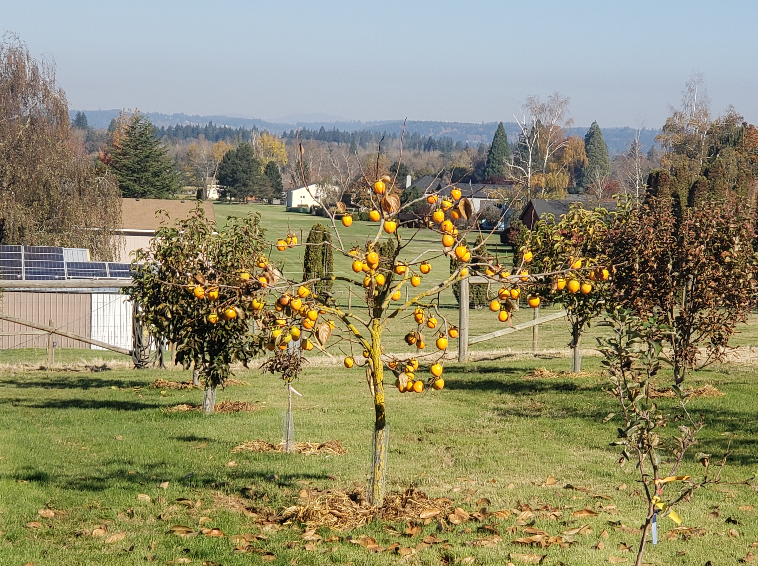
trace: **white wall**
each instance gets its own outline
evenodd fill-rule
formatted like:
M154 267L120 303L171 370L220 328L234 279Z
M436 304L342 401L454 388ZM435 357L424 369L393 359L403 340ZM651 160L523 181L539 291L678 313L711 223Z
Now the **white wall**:
M313 197L317 195L319 189L317 185L313 184L307 188L303 187L287 191L286 196L286 206L289 208L294 208L300 206L306 206L310 207L318 205Z
M92 293L91 338L116 346L130 350L132 346L132 305L126 296L115 294L96 294ZM93 345L92 349L102 349Z

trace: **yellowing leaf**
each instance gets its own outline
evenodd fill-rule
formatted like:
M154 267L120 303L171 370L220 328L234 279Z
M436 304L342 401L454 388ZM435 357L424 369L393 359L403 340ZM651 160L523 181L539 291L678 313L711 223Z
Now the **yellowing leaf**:
M54 518L55 514L54 510L48 509L41 509L38 511L38 515L45 518Z

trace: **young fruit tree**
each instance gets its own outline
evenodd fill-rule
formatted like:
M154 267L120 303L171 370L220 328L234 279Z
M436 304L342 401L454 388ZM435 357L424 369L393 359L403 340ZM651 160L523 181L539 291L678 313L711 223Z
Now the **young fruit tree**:
M531 284L532 278L501 277L502 267L494 264L492 258L481 256L462 242L469 230L463 228L463 222L476 223L471 203L461 195L460 189L452 187L449 198L436 193L424 194L401 205L400 189L391 177L379 175L378 168L373 175L363 175L358 194L351 195L353 202L364 202L370 207L369 219L379 223L376 233L359 246L348 246L353 219L341 202L323 207L331 228L331 245L333 252L349 261L353 275L328 275L297 281L282 278L267 290L277 293L276 316L271 324L264 324L268 348L283 360L284 343L299 342L301 353L311 350L339 352L346 368L363 368L374 408L372 471L367 493L371 505L381 505L384 497L388 446L386 365L392 374L397 391L420 393L429 388L438 390L444 388L443 363L450 338L458 338L458 329L448 322L439 308L440 293L469 274L469 269L475 267L513 288ZM404 340L412 350L407 356L386 352L382 337L389 326L408 325ZM314 292L325 277L347 287L353 295L349 306L335 302L332 294ZM460 263L451 273L434 274L430 261L439 257L455 257ZM432 248L409 253L408 248L421 232L426 236L433 232L440 243ZM403 225L398 216L423 200L429 205L408 225ZM286 257L287 241L282 237L275 247ZM429 369L425 379L420 372L423 365ZM280 368L285 364L277 362L271 367Z
M562 306L571 327L572 371L576 373L581 372L581 358L580 343L583 330L590 325L592 320L603 312L611 286L610 281L612 269L604 248L605 234L611 214L604 208L585 209L575 203L566 214L557 219L552 214L540 219L530 232L524 227L519 235L520 257L516 255L515 262L525 274L527 266L539 273L548 274L543 285L529 299L530 306L538 306L542 296Z
M223 231L217 231L214 222L206 218L203 209L198 206L190 216L171 225L166 223L158 230L149 247L138 250L134 260L134 284L125 291L137 307L135 316L153 335L176 345L176 362L187 368L193 365L198 369L205 386L203 411L210 414L214 411L217 386L222 386L231 373L231 364L236 361L245 364L262 350L261 335L251 332L250 316L262 310L263 303L259 298L278 276L264 254L263 231L260 227L258 216L231 219Z
M651 539L656 545L658 521L665 518L680 526L682 519L674 508L690 500L695 490L720 481L731 443L730 437L723 457L716 466L711 467L711 454L698 453L695 458L703 468L702 476L696 479L681 470L695 474L695 467L685 461L685 456L691 447L696 444L698 434L704 426L703 415L695 419L687 408L689 393L676 388L676 402L671 408L667 402L659 406L655 383L663 366L662 348L670 329L654 315L644 321L622 306L610 309L603 324L611 328L610 335L598 339L604 370L609 376L612 391L618 403L619 416L611 412L603 422L620 417L622 423L618 428L617 439L613 444L621 450L620 465L631 464L644 490L647 506L635 566L641 566L647 542ZM678 493L669 495L665 493L669 486L681 486Z
M723 359L729 339L734 335L737 325L745 322L755 303L756 279L756 257L752 247L753 235L751 213L732 202L707 197L696 206L682 210L671 197L663 196L649 196L644 203L633 206L623 215L617 215L606 236L606 250L614 265L613 302L628 309L645 321L654 315L671 329L665 340L677 388L690 372Z

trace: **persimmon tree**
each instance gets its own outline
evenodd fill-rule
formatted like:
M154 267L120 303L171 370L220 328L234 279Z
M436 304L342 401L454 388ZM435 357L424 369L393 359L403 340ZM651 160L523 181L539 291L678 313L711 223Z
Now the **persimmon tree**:
M315 277L301 282L280 278L269 289L278 295L274 307L275 318L271 324L264 323L267 347L280 359L290 343L300 341L301 352L316 351L339 352L347 368L359 367L364 370L374 409L372 471L367 497L373 505L381 505L384 498L388 439L385 365L390 371L397 391L422 393L427 388L444 388L443 360L450 338L456 338L459 332L445 317L439 308L440 294L476 267L509 288L532 284L532 278L503 277L504 271L491 257L479 255L476 249L462 243L468 231L463 224L476 225L471 203L461 196L461 190L453 187L448 198L436 193L423 194L400 205L400 188L391 177L380 175L379 161L372 174L363 173L360 182L353 185L353 201L366 203L371 221L380 223L376 233L359 246L348 245L353 221L342 203L323 207L332 231L331 245L334 253L350 261L353 276L333 275L326 277L347 287L361 300L353 300L350 308L337 303L332 295L314 292L323 277ZM406 324L405 341L412 350L407 356L385 352L383 337L389 325L395 329ZM440 244L407 257L408 247L421 231L437 233ZM460 262L451 273L434 274L430 261L438 257L454 257ZM425 202L422 214L409 223L423 226L414 228L399 221L399 213L412 209L419 202ZM287 237L276 241L275 248L284 253L288 248ZM301 165L304 186L309 186L305 165ZM422 367L428 367L427 378L420 373Z
M158 230L149 247L137 250L134 262L134 284L125 291L137 306L135 317L154 335L176 345L176 362L187 368L193 365L198 368L205 387L203 409L206 414L214 411L217 386L222 386L231 374L231 364L236 361L245 364L263 349L260 333L251 332L250 316L262 310L263 303L260 299L268 285L276 279L276 273L264 254L263 232L257 216L231 218L223 231L217 231L214 222L205 217L204 210L198 206L189 217L172 225L167 222Z
M531 231L523 227L519 236L519 252L514 259L515 265L522 272L528 273L528 268L547 275L542 286L536 289L530 304L539 304L541 296L564 307L571 328L572 372L581 372L581 358L580 343L583 330L590 326L592 320L602 313L605 307L610 287L611 266L605 251L605 235L611 214L604 208L585 209L579 204L574 204L566 214L557 219L551 213L540 219Z

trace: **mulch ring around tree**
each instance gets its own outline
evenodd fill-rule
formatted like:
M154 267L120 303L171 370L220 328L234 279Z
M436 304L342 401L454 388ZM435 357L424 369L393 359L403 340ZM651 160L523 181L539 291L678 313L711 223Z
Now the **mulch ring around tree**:
M688 397L691 398L716 397L724 396L725 394L709 384L693 389L684 389L685 393L689 393ZM651 387L650 397L655 398L675 398L676 396L675 392L670 389L665 389L661 390Z
M303 524L310 528L328 527L334 530L341 531L360 527L376 519L394 523L404 521L410 523L437 520L445 521L449 517L458 522L469 520L470 514L460 509L454 508L452 501L446 498L431 499L424 493L410 487L403 492L387 494L383 506L377 508L371 506L365 498L363 490L357 489L349 493L337 490L302 489L299 493L300 504L285 509L281 515L282 519Z
M219 413L254 412L263 408L262 406L251 402L239 401L229 401L227 400L215 405L214 412ZM202 411L202 405L186 404L180 404L163 409L164 412L179 412Z
M337 456L348 453L340 441L334 440L319 443L301 442L295 444L295 452L301 454L308 455L321 454ZM270 443L262 440L254 440L242 444L235 447L232 451L234 453L249 451L258 453L277 452L284 452L284 444L280 443L276 445Z
M163 380L159 378L152 383L150 387L154 389L174 389L178 390L187 389L199 389L203 387L194 385L193 386L192 382ZM227 379L223 386L248 386L249 383L241 380L233 379Z
M574 373L569 371L555 372L543 367L539 367L521 377L525 380L550 379L569 378L579 378L588 377L592 375L590 372L584 372Z

